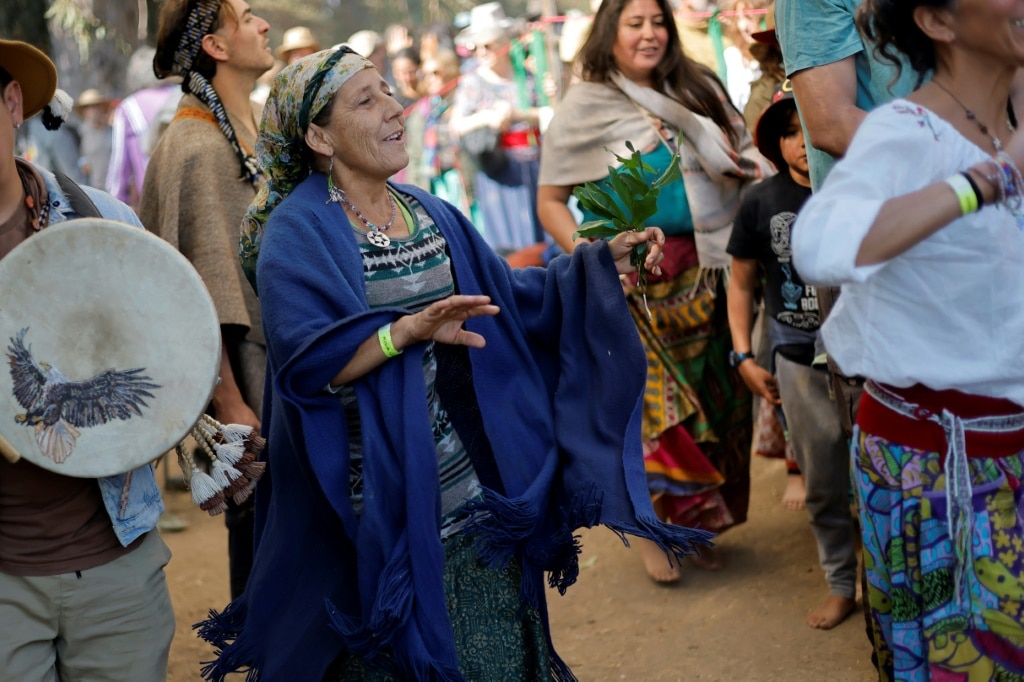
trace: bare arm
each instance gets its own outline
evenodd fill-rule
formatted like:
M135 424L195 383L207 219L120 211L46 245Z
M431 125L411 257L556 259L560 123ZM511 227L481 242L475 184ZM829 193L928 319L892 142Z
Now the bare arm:
M855 262L857 266L870 265L886 261L901 254L941 229L962 215L960 204L954 192L943 180L914 192L885 202L860 245ZM986 180L984 173L992 173L992 164L979 164L968 169L981 191L986 204L996 200L996 188Z
M222 335L219 381L214 390L212 402L217 421L227 424L239 424L251 426L258 431L260 427L259 418L245 402L234 376L223 334Z
M499 311L498 307L490 303L490 297L477 295L455 295L432 304L422 311L400 317L393 322L391 328L392 341L396 349L400 351L421 341L431 340L451 344L464 345L474 348L483 348L486 342L484 338L478 334L462 329L462 323L468 318L483 315L496 315ZM335 387L348 383L367 374L388 360L381 348L378 337L376 332L362 342L348 364L329 382Z
M568 186L541 185L538 189L537 208L539 219L546 232L551 235L555 242L567 252L571 252L575 247L572 237L577 228L576 222L567 205L573 188Z
M739 353L751 353L752 317L755 291L759 272L758 263L755 259L745 259L733 257L727 295L727 309L733 348ZM780 404L775 378L752 359L747 359L740 363L737 369L749 389L773 404Z
M857 85L856 78L855 57L851 56L834 63L803 70L791 75L791 84L812 146L836 157L844 155L856 131L867 112L857 107L856 102Z

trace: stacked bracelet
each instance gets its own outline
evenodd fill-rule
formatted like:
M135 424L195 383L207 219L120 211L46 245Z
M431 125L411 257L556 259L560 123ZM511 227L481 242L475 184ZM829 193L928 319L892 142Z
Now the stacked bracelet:
M404 352L395 347L391 334L391 328L392 324L388 323L380 327L377 331L378 340L382 351L387 358L393 358Z
M980 210L984 205L984 196L979 186L970 174L969 172L965 171L961 173L966 179L974 193L976 201L976 210Z
M946 178L945 182L955 193L959 202L961 211L961 215L965 216L978 210L979 206L979 193L971 180L963 173L957 173Z
M1024 199L1021 198L1024 191L1024 179L1020 170L1009 155L1005 151L1001 151L995 156L994 161L1000 171L999 176L1002 188L1002 194L1005 198L1004 202L1014 215L1019 216L1024 206Z

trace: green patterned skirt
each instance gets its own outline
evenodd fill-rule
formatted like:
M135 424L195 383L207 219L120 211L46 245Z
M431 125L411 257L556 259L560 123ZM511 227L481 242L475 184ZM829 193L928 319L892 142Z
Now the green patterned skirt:
M473 537L460 534L444 539L445 559L444 577L447 608L453 627L460 671L466 680L550 680L550 660L544 624L539 609L523 604L520 598L521 566L514 560L503 570L494 570L482 565L473 546ZM344 682L359 680L382 682L400 679L369 668L361 659L349 656L338 662L339 673L335 679Z

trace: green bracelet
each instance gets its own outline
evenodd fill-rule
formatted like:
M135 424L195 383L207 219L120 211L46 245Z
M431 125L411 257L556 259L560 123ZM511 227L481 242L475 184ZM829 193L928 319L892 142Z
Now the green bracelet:
M401 354L403 351L396 348L393 342L391 334L391 328L392 324L388 323L380 327L377 331L378 340L382 351L387 358L393 358Z

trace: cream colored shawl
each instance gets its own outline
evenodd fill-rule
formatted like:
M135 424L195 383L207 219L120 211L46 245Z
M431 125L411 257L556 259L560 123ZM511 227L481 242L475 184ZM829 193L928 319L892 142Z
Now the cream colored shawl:
M740 115L728 100L724 91L717 83L713 84L725 106L740 142L737 149L711 118L696 114L677 101L650 88L639 86L615 72L612 84L580 83L570 88L565 99L558 106L543 141L539 185L573 186L607 177L609 167L619 165L605 147L621 155L629 155L625 145L628 140L637 149L648 149L660 138L642 110L646 110L679 131L680 163L686 195L691 210L700 265L708 269L728 268L730 261L726 248L743 189L751 182L774 174L774 168L756 149Z

